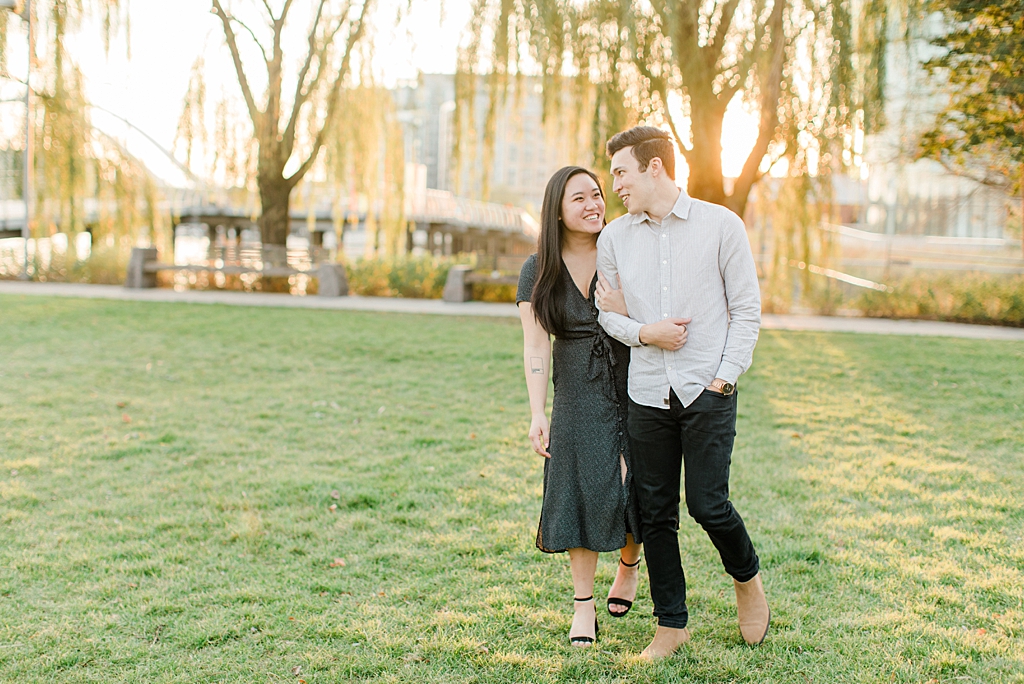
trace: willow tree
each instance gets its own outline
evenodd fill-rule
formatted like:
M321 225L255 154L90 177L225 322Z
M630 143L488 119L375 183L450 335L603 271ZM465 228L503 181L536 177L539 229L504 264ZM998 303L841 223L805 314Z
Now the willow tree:
M377 253L394 254L404 250L404 136L393 94L374 81L368 45L364 45L358 60L360 71L355 83L346 85L339 90L338 109L345 116L337 116L324 126L322 153L294 189L289 203L292 208L304 209L312 232L318 202L329 195L335 223L334 230L340 245L346 221L360 214L365 214L367 256ZM194 62L175 137L174 153L205 187L212 188L241 202L255 215L258 189L260 149L240 98L227 95L211 99L205 76L206 68L204 57Z
M600 147L610 132L609 124L634 118L669 125L689 167L688 192L695 197L727 206L742 215L754 184L783 156L814 171L843 163L842 147L852 145L852 128L863 121L863 103L855 96L884 76L883 64L864 56L855 70L855 40L851 0L478 0L463 61L463 72L488 71L492 103L503 97L509 74L540 73L545 91L558 89L567 82L575 84L576 95L569 97L574 125L591 127L594 158L573 160L584 163L601 162ZM721 159L724 114L735 98L759 119L757 138L737 178L727 185ZM568 98L545 94L545 106L562 107ZM635 116L614 114L623 103ZM580 95L583 86L598 94L589 98Z
M35 0L30 6L36 39L31 61L32 116L29 123L33 142L32 207L31 234L40 238L59 232L68 235L67 267L75 263L76 235L88 229L92 236L95 251L110 248L121 257L129 244L139 237L139 227L160 229L156 191L147 170L116 140L98 130L91 124L90 107L83 85L84 80L71 48L75 37L98 28L106 51L128 22L126 0ZM21 81L21 76L8 73L6 52L15 48L17 25L8 13L0 12L0 75ZM98 208L96 217L86 210L87 204ZM103 278L117 278L116 272L107 272ZM155 235L140 236L153 239Z
M340 245L342 239L341 220L348 212L365 210L366 238L364 256L371 257L379 253L394 255L404 253L406 236L404 211L405 181L404 137L392 93L374 82L368 69L361 75L361 85L342 91L342 104L348 115L335 124L325 145L325 179L331 188L336 235Z
M213 13L219 18L258 148L257 181L261 210L258 222L263 245L284 246L289 232L290 200L292 191L313 166L341 107L343 86L350 72L356 47L365 36L374 0L334 2L319 0L314 4L305 52L294 80L290 98L286 93L286 65L283 47L284 31L294 4L293 0L285 0L276 13L269 0L263 0L260 11L262 24L251 27L240 17L226 9L219 0L212 0ZM255 93L245 65L239 34L256 48L265 86L262 94Z

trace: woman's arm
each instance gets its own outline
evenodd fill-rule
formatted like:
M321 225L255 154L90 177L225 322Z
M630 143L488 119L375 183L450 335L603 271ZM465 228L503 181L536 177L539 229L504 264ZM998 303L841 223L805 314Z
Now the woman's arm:
M531 411L531 422L529 437L535 452L546 457L550 458L547 448L549 444L549 428L546 412L548 381L550 373L551 351L550 337L537 321L532 311L531 304L525 301L518 303L524 338L524 367Z

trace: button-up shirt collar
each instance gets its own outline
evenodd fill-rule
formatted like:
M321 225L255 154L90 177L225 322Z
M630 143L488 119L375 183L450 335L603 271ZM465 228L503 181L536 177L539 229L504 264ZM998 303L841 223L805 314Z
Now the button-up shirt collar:
M668 215L674 215L683 220L688 220L690 209L693 201L684 190L680 190L679 195ZM652 219L646 211L636 215L630 215L631 223L635 225L642 223L646 223L650 226L657 226L664 222L664 218L659 221Z

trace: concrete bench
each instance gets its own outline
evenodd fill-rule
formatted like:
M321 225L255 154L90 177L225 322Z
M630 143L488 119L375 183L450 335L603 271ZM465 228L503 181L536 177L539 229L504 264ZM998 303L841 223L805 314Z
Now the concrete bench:
M322 263L315 269L304 271L289 267L272 267L258 268L243 266L220 266L167 264L158 262L156 248L133 248L128 266L125 287L131 289L156 288L157 284L156 274L161 271L221 273L227 275L254 274L270 277L285 277L301 274L318 279L318 296L346 296L348 292L347 276L343 265L335 263Z
M469 266L457 265L449 269L442 299L447 302L466 302L472 300L472 288L473 284L496 285L518 285L519 275L501 275L496 272L490 273L474 272Z

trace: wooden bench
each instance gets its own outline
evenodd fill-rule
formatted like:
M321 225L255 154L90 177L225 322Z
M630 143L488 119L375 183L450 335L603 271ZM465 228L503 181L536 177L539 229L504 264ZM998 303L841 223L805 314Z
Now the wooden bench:
M269 277L286 277L300 274L318 279L318 296L346 296L348 292L347 276L343 265L335 263L321 263L317 268L304 271L290 267L271 267L257 268L245 266L220 266L167 264L158 262L156 248L133 248L128 266L125 287L131 289L155 288L157 284L156 274L161 271L220 273L227 275L256 274Z
M448 274L443 295L444 301L454 303L472 301L472 288L473 284L496 285L518 285L519 275L502 275L497 272L488 273L474 272L471 267L462 265L451 266Z

